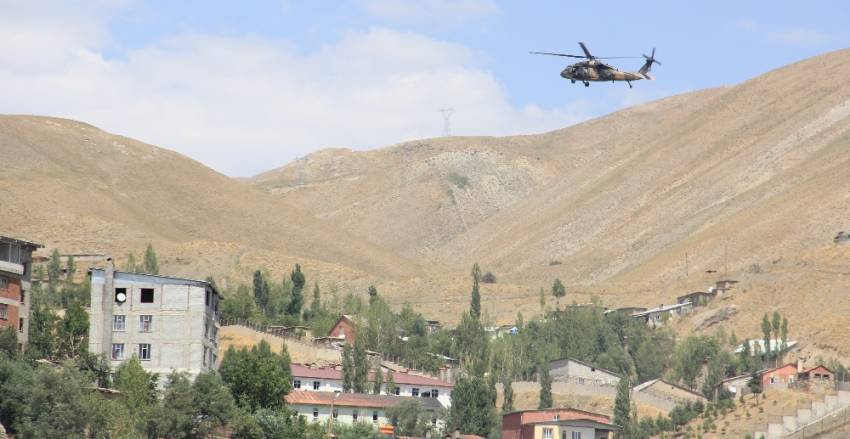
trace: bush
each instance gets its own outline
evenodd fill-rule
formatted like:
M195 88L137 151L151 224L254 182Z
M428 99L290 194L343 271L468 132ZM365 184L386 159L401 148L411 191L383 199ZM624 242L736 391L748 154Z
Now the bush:
M470 186L469 178L454 172L450 172L447 176L450 182L451 182L457 187L461 189L466 188Z
M497 280L495 275L491 272L487 272L482 276L481 281L481 282L485 283L492 284L496 283Z

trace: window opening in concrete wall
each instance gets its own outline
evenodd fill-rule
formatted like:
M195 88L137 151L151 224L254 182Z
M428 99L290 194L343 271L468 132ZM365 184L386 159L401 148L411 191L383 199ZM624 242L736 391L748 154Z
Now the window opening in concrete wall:
M115 288L115 302L119 304L124 304L127 300L127 289L125 288Z
M141 303L154 303L154 289L152 288L142 288L141 291Z
M377 423L378 421L378 411L376 410L374 410L372 414L372 421L373 423Z
M352 413L352 418L354 422L358 422L359 412L356 408Z
M320 388L320 381L313 381L313 390L319 390Z
M8 318L8 305L6 304L0 304L0 319L5 320L9 319Z
M26 302L26 291L22 289L21 288L20 295L20 302L21 304L25 304Z
M150 360L151 356L151 345L149 344L139 344L139 356L140 360Z
M417 388L413 388L412 391L412 396L417 397L419 396L419 389Z
M124 355L124 344L122 343L114 343L116 344L112 344L112 359L115 360L119 360L123 359Z
M113 326L112 330L115 331L125 331L126 329L126 316L124 315L114 315L113 318Z
M152 315L140 315L139 326L139 332L152 332Z
M312 412L313 414L313 420L318 419L319 412L318 408L314 407L313 408Z
M18 327L19 332L23 332L24 331L25 321L24 323L24 318L19 318L19 322Z
M439 390L437 389L432 389L431 392L431 397L434 398L438 398L439 394Z
M301 380L300 380L297 379L293 381L293 388L298 389L302 388L301 387Z
M9 280L8 278L4 276L0 276L0 289L6 289L8 288Z

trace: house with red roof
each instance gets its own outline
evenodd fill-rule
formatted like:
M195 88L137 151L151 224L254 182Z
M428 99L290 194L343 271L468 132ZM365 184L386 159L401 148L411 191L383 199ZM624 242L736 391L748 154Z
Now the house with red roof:
M343 340L347 343L353 345L356 334L356 326L352 316L343 314L340 317L330 330L326 338L331 339L338 339Z
M502 439L537 439L541 438L560 439L563 433L569 433L566 437L570 439L577 437L592 439L608 437L608 432L618 429L611 424L611 419L605 415L572 408L553 408L545 409L517 411L503 415ZM574 431L578 436L571 435Z
M789 384L792 384L797 381L798 369L798 364L790 363L778 367L764 370L758 373L762 383L762 388L787 388Z
M454 384L433 377L401 372L393 372L392 376L396 386L394 395L437 400L442 406L448 408L451 404L451 394ZM291 367L293 378L293 390L313 392L342 392L342 369L337 367L323 367L293 363ZM384 384L387 378L389 371L382 371ZM374 372L370 372L369 379L371 383L374 379ZM382 388L382 392L386 392L386 384Z

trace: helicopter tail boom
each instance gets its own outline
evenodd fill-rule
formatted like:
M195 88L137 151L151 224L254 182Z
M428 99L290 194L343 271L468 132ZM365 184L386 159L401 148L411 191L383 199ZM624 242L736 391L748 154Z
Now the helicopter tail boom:
M660 65L662 64L654 58L656 49L654 47L651 53L652 54L648 56L644 54L643 56L646 60L642 67L639 69L639 73L643 75L650 80L654 79L649 75L653 62Z

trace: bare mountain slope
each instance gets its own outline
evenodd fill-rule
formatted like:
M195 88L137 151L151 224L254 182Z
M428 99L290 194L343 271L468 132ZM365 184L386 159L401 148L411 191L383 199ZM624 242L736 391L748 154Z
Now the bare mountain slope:
M273 200L262 192L217 173L182 155L126 138L109 134L85 124L61 119L24 116L1 116L0 121L0 154L5 172L0 173L0 197L5 215L0 216L0 230L12 235L25 237L65 251L105 251L121 257L131 248L138 252L149 241L166 254L171 272L200 276L206 273L229 274L238 266L247 271L263 262L272 267L300 260L347 279L368 275L392 277L417 275L418 268L393 254L336 231L310 217L285 201Z

